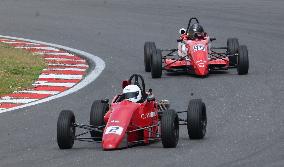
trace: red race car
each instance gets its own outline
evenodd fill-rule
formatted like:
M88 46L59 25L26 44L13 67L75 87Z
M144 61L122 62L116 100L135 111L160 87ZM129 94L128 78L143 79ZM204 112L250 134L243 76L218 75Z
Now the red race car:
M246 45L239 45L238 38L228 38L226 47L211 47L211 42L217 39L213 38L210 38L208 34L204 30L200 24L197 18L190 18L187 29L180 29L180 38L177 40L178 44L178 49L156 49L156 46L154 42L145 42L144 47L144 63L146 72L151 72L152 78L160 78L162 74L162 70L170 72L184 72L192 74L196 74L197 76L206 77L210 71L217 70L227 70L230 68L236 68L239 75L248 74L249 64L248 51ZM191 24L194 19L195 23ZM166 52L166 54L162 54L162 52Z
M60 113L57 124L57 142L60 149L71 149L75 141L73 140L102 143L102 150L111 150L128 147L139 144L148 144L162 140L161 141L164 148L172 148L177 146L179 138L179 125L187 125L188 133L190 139L201 139L205 136L207 123L206 108L204 102L200 99L196 99L190 100L187 110L177 112L173 109L169 109L170 105L167 100L157 101L150 88L146 93L144 81L141 75L133 74L128 81L122 81L123 93L114 97L110 104L108 99L102 100L96 100L92 105L90 115L90 124L81 124L77 123L73 112L69 110L64 110ZM178 113L187 113L187 118L183 119L178 117ZM76 132L77 129L84 129L80 132ZM90 136L85 135L90 134Z

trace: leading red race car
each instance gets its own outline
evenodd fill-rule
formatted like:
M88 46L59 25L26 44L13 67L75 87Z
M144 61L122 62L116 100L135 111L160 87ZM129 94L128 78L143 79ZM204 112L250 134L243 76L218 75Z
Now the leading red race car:
M127 81L123 81L122 85L123 89L123 93L114 97L110 104L108 99L102 100L96 100L92 105L90 115L90 124L81 124L77 123L73 112L69 110L64 110L60 113L57 124L57 142L60 149L71 149L74 143L74 140L92 142L102 143L103 150L111 150L128 147L138 144L147 144L162 140L163 147L168 148L172 148L177 146L179 138L179 125L187 125L188 133L190 139L201 139L205 136L207 123L206 108L204 102L200 99L196 99L190 100L187 110L177 112L173 109L169 109L170 105L167 100L157 101L150 88L146 93L144 81L141 75L133 74ZM178 118L178 113L183 113L187 113L187 119ZM85 130L76 134L77 128ZM90 136L84 136L90 133Z
M144 47L144 63L146 72L151 72L152 78L160 78L162 74L162 70L170 72L185 72L198 75L199 76L204 77L208 75L210 71L217 70L227 70L230 68L237 68L238 74L241 75L248 73L249 65L248 51L246 45L239 45L238 38L228 38L226 47L211 47L211 42L217 39L213 38L210 38L208 34L204 30L200 24L197 18L190 18L187 29L180 29L180 38L177 40L178 44L178 49L156 49L156 46L154 42L145 42ZM167 52L167 54L162 54L162 52ZM193 19L196 23L192 24Z

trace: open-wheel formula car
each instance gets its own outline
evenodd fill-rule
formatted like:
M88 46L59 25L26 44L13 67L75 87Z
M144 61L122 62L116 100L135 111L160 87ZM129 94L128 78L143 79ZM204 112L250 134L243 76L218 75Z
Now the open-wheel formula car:
M197 18L190 18L186 29L182 28L179 32L181 37L177 40L178 44L177 49L157 49L154 42L145 42L144 47L144 64L146 72L151 72L152 78L160 78L162 74L162 70L170 72L184 72L197 75L198 76L204 77L208 75L210 71L217 70L227 70L230 68L237 68L238 75L243 75L248 73L249 65L248 51L247 46L243 45L239 45L238 38L227 38L227 47L211 47L212 41L217 40L214 38L210 38L208 34L204 30L200 24ZM195 23L191 24L193 20Z
M179 138L179 125L186 125L188 130L189 139L201 139L205 136L207 123L206 108L204 102L200 99L194 99L190 100L187 111L176 111L168 108L171 106L167 100L157 101L150 88L146 93L144 80L141 75L134 74L127 80L122 82L123 92L124 93L116 95L110 103L108 99L94 101L91 108L89 124L81 124L77 123L73 112L69 110L64 110L60 112L57 124L57 142L60 149L71 149L75 140L80 141L94 142L101 143L103 150L111 150L128 147L139 144L149 144L161 140L164 148L173 148L177 146ZM187 118L183 119L178 117L178 113L187 113ZM82 132L78 133L78 129L83 129Z

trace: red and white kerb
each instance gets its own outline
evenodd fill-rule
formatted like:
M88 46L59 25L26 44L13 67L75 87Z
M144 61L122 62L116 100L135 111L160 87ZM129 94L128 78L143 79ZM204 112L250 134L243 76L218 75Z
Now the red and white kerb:
M69 89L75 85L83 79L85 74L89 67L88 63L82 58L77 55L75 55L64 50L37 43L29 42L18 40L13 40L4 38L0 38L0 42L8 44L16 48L20 49L24 49L43 57L48 64L48 68L44 69L38 79L33 83L33 87L31 89L18 91L5 95L0 96L0 111L3 110L15 107L32 102L58 94Z

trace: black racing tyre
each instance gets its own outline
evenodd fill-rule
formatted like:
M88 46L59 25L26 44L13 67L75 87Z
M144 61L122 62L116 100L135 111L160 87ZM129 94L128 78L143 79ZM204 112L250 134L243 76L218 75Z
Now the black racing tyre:
M75 135L75 127L74 125L75 121L75 117L73 112L69 110L64 110L60 112L57 123L57 142L60 149L71 149L74 143Z
M104 116L108 108L108 103L104 103L100 101L102 100L98 100L94 101L91 107L90 118L90 125L91 125L95 127L101 126L105 125L104 118ZM103 132L94 131L90 131L91 137L95 137L92 139L95 141L101 141L102 139ZM103 130L103 128L99 129L102 130Z
M147 72L151 72L151 59L154 52L156 52L156 46L154 42L145 42L144 47L144 61L145 71Z
M161 122L161 137L162 143L164 148L174 148L177 146L179 138L179 119L177 113L173 110L165 110L162 115Z
M237 53L238 52L239 44L238 39L236 38L228 38L227 41L227 50L229 55L233 55ZM229 62L231 66L235 66L237 63L237 56L230 56L229 58Z
M161 78L162 72L162 54L161 50L157 49L156 52L153 53L151 64L151 72L152 78Z
M239 75L244 75L248 73L249 66L249 62L248 51L247 46L243 45L241 45L238 50L238 61L237 70Z
M206 133L207 119L206 111L206 107L204 103L201 99L191 99L189 103L187 113L187 124L188 134L190 139L203 139Z

